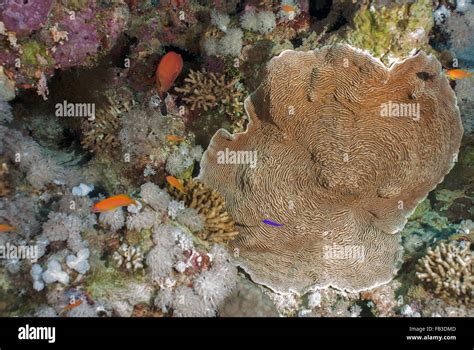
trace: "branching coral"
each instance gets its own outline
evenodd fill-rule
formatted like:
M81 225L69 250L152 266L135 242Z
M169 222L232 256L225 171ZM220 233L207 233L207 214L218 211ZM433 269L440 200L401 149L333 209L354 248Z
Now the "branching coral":
M198 213L202 215L205 219L204 225L205 229L196 234L198 237L211 242L227 242L235 238L238 233L234 226L235 223L226 210L224 198L215 190L208 187L201 182L189 180L185 186L184 194L176 190L172 190L173 195L180 201L184 201L185 205L189 208L196 209Z
M461 300L467 304L471 302L473 296L474 286L474 276L472 270L472 254L470 250L470 243L462 247L452 244L440 243L435 249L429 249L426 256L420 259L417 268L417 277L427 285L434 288L435 294L448 300Z
M94 120L84 120L82 124L82 136L81 143L83 147L91 152L95 152L114 151L120 146L120 142L118 136L121 127L120 118L120 110L115 105L110 98L107 107L99 108L96 112Z
M245 91L239 82L239 78L228 79L225 75L221 74L220 75L204 70L198 71L190 70L188 77L185 78L185 83L184 87L174 89L184 95L183 101L188 104L191 110L202 110L206 112L212 110L216 109L221 113L234 120L239 118L243 113L243 102Z
M215 134L201 161L201 171L198 180L223 194L228 212L238 224L239 234L230 245L239 252L239 263L251 276L253 280L280 292L330 286L351 291L367 289L390 281L398 268L401 249L399 245L400 232L413 210L453 167L462 136L462 126L454 94L436 59L421 52L388 68L368 54L348 45L332 45L310 52L285 51L268 63L261 86L244 101L250 121L245 132L232 135L222 129ZM405 108L404 113L383 113L388 105ZM263 220L269 220L285 226L274 227ZM412 114L405 109L412 105Z

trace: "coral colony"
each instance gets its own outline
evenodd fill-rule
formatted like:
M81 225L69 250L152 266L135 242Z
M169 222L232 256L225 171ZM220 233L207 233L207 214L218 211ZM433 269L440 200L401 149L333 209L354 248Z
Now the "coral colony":
M472 242L474 238L474 6L467 1L327 1L324 10L307 0L219 1L100 1L0 0L0 316L69 317L322 316L358 317L362 315L407 317L474 316Z

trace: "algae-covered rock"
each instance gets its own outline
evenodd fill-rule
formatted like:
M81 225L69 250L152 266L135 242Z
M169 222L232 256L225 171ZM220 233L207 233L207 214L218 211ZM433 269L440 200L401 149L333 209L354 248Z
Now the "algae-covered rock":
M362 4L354 16L352 22L348 28L340 35L332 36L331 41L336 42L346 42L362 49L366 49L386 63L395 58L407 57L413 50L422 49L429 52L428 35L433 25L432 14L432 2L429 0L420 0L410 3L406 3L399 5L394 3L390 4L377 5L377 1L371 1L367 4Z

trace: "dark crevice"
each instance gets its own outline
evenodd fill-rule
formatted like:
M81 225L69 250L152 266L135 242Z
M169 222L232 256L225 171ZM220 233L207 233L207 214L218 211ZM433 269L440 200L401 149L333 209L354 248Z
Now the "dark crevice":
M310 1L310 6L309 10L310 16L314 17L319 20L326 18L329 14L331 10L333 4L332 0L312 0L314 1Z

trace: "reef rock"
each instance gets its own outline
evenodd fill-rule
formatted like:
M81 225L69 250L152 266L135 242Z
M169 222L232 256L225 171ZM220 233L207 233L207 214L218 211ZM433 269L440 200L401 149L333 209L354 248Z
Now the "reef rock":
M285 51L268 63L262 85L244 102L250 120L247 132L232 135L224 130L217 131L203 157L199 180L223 194L229 212L235 221L240 234L231 244L235 256L254 281L281 292L290 290L304 291L314 288L332 287L352 291L368 289L390 281L397 268L400 254L399 233L416 207L450 170L456 158L463 132L455 97L437 59L421 52L388 68L368 54L347 45L335 45L308 52ZM262 221L271 220L284 226L276 227Z

